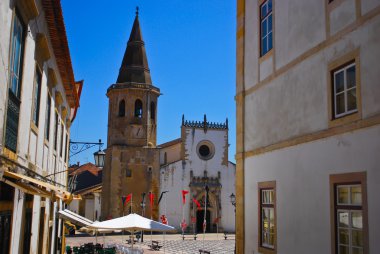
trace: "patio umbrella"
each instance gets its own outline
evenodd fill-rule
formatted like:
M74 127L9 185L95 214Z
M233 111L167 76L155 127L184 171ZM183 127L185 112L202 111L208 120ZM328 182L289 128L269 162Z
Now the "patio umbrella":
M131 232L134 231L147 231L166 232L177 231L174 227L166 225L161 223L141 216L137 214L129 214L129 215L101 222L96 222L86 227L89 228L99 229L122 230L126 230Z
M174 227L166 225L133 213L126 216L121 217L101 222L97 222L92 224L87 227L90 228L99 229L118 230L123 230L130 231L133 235L135 231L147 231L166 232L177 231ZM132 242L132 249L133 247L133 240Z

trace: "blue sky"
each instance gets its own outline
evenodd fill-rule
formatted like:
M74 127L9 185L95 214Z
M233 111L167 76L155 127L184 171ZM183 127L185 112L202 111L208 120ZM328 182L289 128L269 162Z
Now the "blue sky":
M76 141L96 141L100 138L106 143L107 134L108 100L105 94L108 87L116 81L134 19L136 5L140 8L139 17L153 83L160 88L163 95L159 97L158 108L158 144L180 137L180 129L182 113L189 120L201 121L205 113L210 122L224 122L227 116L229 121L229 140L230 146L229 159L235 162L235 100L235 50L236 2L229 0L167 0L163 1L151 0L108 0L76 1L62 0L62 4L72 61L76 80L84 79L84 85L78 114L71 128L71 140ZM92 161L94 149L71 158L71 163Z

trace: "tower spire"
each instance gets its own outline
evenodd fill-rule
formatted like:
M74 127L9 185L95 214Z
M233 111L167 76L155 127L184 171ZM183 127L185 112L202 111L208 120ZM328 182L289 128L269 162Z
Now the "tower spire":
M127 45L127 46L120 69L119 74L117 79L117 83L133 83L152 84L146 53L145 46L142 35L139 20L139 8L137 5L136 10L136 15Z

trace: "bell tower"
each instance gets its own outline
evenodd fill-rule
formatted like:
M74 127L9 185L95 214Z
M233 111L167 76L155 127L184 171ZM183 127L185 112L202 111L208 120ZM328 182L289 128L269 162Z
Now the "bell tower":
M159 186L159 152L156 146L157 118L157 106L160 90L152 84L145 48L140 26L138 8L136 9L136 15L116 82L108 88L107 93L109 101L107 147L105 165L103 171L102 194L102 218L123 216L131 212L141 214L142 210L140 203L142 199L142 194L152 192L157 198ZM122 205L122 197L132 193L132 204ZM147 205L144 212L145 216L150 216L149 202L145 202ZM152 207L153 217L158 218L158 207Z

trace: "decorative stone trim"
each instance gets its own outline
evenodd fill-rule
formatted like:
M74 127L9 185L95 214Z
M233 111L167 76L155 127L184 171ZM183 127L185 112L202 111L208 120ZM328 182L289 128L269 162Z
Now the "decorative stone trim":
M16 4L17 6L25 17L27 22L35 18L39 15L39 12L35 0L18 0Z
M50 89L55 87L57 84L58 83L56 75L54 69L50 68L48 68L48 85Z
M36 59L41 65L46 61L50 59L51 55L49 49L48 40L45 34L41 33L37 33L36 40Z
M61 93L57 91L55 93L55 102L56 106L58 106L62 104L63 102L63 98Z

